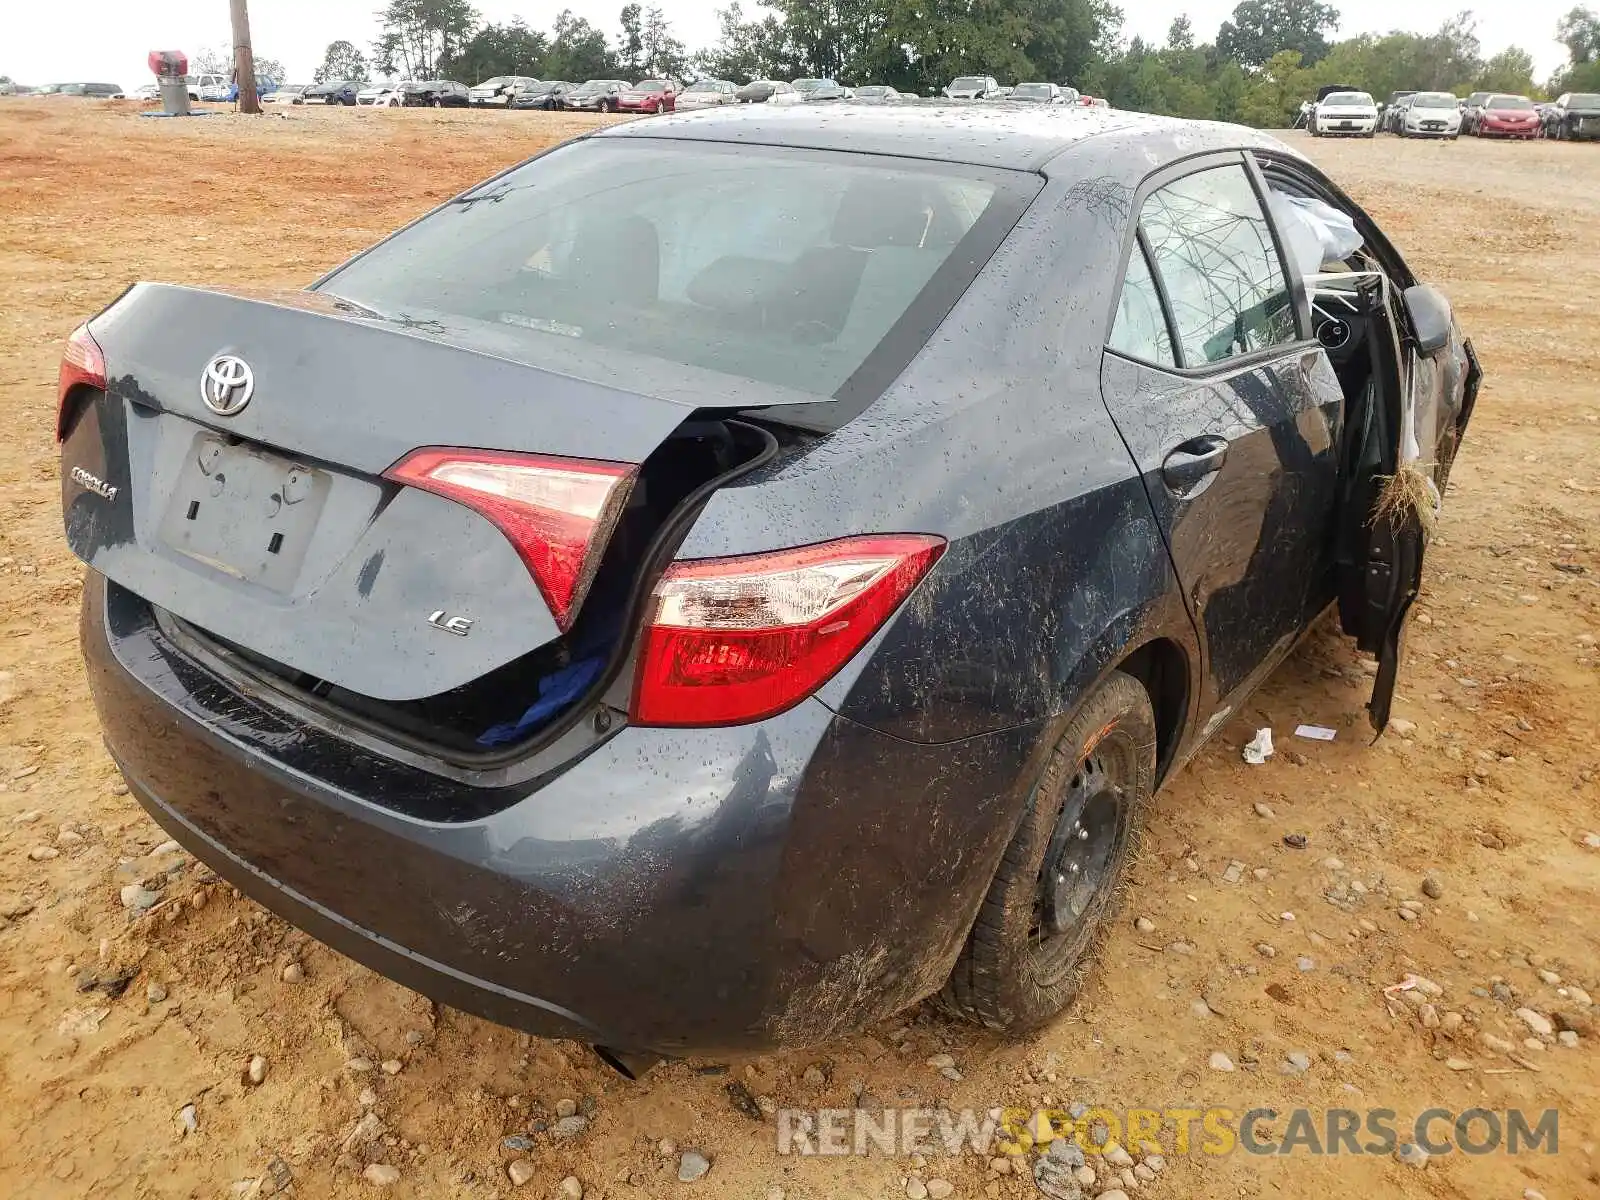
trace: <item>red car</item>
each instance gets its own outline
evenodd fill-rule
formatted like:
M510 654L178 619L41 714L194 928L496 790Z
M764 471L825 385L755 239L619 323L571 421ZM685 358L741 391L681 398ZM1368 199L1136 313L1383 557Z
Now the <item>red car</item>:
M654 113L675 112L679 84L670 79L647 79L622 92L617 101L617 110L625 112Z
M1532 101L1524 97L1507 95L1495 95L1488 99L1478 116L1474 130L1479 137L1503 137L1533 139L1542 135L1541 118Z

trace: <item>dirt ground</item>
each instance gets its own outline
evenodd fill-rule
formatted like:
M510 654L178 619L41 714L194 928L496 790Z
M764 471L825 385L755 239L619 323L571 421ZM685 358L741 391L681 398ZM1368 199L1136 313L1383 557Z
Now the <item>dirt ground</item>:
M261 119L141 120L126 105L0 99L0 937L0 1196L263 1196L288 1179L299 1196L358 1196L377 1187L337 1163L343 1138L368 1106L386 1130L363 1153L399 1170L389 1193L406 1197L554 1196L570 1175L592 1196L905 1197L909 1177L949 1181L957 1197L1031 1197L1033 1185L971 1154L949 1159L780 1157L772 1120L735 1111L729 1081L781 1107L852 1107L863 1090L889 1106L1085 1103L1112 1108L1392 1108L1403 1132L1423 1109L1560 1109L1559 1154L1437 1156L1421 1171L1384 1156L1177 1155L1136 1194L1154 1197L1371 1196L1569 1199L1600 1194L1600 1054L1584 991L1600 995L1599 852L1583 836L1599 828L1600 328L1600 147L1563 144L1300 142L1374 213L1420 273L1448 289L1489 373L1436 543L1395 711L1410 725L1371 748L1361 712L1370 679L1353 650L1326 633L1312 641L1165 791L1102 967L1073 1012L1035 1040L1012 1046L922 1011L824 1049L747 1061L675 1063L630 1084L572 1043L543 1043L430 1004L314 943L186 864L127 795L101 745L75 642L80 570L61 538L52 404L61 340L133 279L299 285L445 196L592 122L537 114L303 111ZM162 904L133 920L118 896L123 885L172 867ZM1411 971L1443 988L1432 1009L1382 992ZM1260 725L1274 728L1280 751L1265 767L1245 766L1239 748ZM1525 1006L1581 1034L1576 1049L1531 1031L1514 1013ZM543 1131L569 1099L591 1120L581 1137L557 1142ZM705 1154L710 1174L686 1185L662 1139ZM1300 721L1337 728L1331 745L1292 737ZM512 1159L531 1161L531 1180L514 1189L505 1171ZM951 1054L959 1081L926 1063ZM264 1083L246 1078L255 1055L265 1058ZM1220 1050L1238 1069L1209 1067Z

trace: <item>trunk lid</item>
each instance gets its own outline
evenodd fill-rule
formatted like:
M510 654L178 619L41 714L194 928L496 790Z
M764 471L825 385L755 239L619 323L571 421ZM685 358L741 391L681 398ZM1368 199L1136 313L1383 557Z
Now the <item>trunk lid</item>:
M354 693L385 701L415 700L458 688L560 637L560 629L528 568L509 539L484 516L444 496L383 479L383 473L421 446L459 447L640 464L698 409L750 407L755 397L680 374L666 381L668 394L645 394L643 373L620 362L609 383L589 382L531 362L527 343L494 331L397 324L325 294L266 296L140 284L90 325L106 359L107 391L77 419L63 445L63 509L71 548L96 571L205 631ZM254 391L229 415L207 407L201 379L221 354L249 365ZM221 407L236 406L243 389L234 388Z

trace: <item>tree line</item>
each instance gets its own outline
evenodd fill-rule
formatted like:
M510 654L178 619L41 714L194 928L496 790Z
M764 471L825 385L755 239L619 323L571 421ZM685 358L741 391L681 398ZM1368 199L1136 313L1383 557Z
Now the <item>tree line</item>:
M365 53L349 40L332 42L314 78L364 81L372 74L417 78L452 77L468 83L499 74L573 80L604 77L835 78L850 84L880 83L927 95L961 74L987 74L1008 81L1050 81L1074 86L1121 108L1275 128L1291 122L1302 101L1323 85L1339 83L1384 97L1394 90L1501 91L1538 96L1568 91L1600 91L1600 13L1577 6L1560 19L1556 32L1570 58L1553 79L1537 81L1532 54L1515 46L1485 57L1472 12L1461 12L1432 33L1358 34L1340 39L1338 11L1323 0L1241 0L1212 42L1201 42L1187 16L1174 21L1163 44L1123 38L1123 12L1109 0L760 0L754 13L735 0L717 11L719 34L713 45L689 52L659 8L632 2L623 7L612 35L566 9L547 33L518 21L485 24L469 0L391 0L380 14L380 36Z

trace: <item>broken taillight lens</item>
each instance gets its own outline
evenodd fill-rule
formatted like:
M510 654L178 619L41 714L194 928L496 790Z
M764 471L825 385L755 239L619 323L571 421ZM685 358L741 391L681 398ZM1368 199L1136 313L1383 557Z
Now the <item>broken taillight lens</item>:
M441 495L474 510L494 524L511 541L539 587L559 628L568 630L598 568L607 541L625 505L637 468L628 464L482 450L429 448L416 450L385 474L387 479Z
M795 705L832 677L882 626L938 560L947 545L942 538L924 535L884 535L848 538L819 545L748 556L682 562L671 565L653 591L635 683L631 719L647 726L702 726L734 724L770 717Z
M88 326L84 324L75 329L66 340L58 374L58 409L56 441L63 441L72 415L66 406L72 391L81 385L104 390L107 385L105 362L103 352L90 333Z

